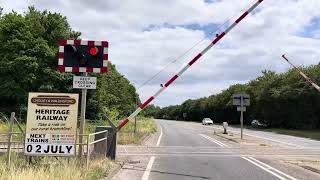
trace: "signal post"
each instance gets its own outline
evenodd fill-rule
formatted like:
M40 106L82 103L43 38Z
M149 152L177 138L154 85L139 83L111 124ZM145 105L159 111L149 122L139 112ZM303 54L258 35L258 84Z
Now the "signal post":
M84 75L82 76L73 76L73 88L82 89L81 103L80 124L79 154L81 158L83 151L83 135L85 131L85 121L86 105L86 101L87 89L96 89L96 78L92 77L88 77L88 73L107 73L108 69L108 41L96 41L74 40L61 40L59 50L58 69L60 72L81 73Z

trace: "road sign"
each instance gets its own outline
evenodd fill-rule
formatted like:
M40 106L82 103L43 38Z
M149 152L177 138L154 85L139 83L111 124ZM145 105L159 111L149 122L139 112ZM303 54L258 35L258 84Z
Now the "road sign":
M28 104L27 123L26 128L25 147L24 151L25 155L38 156L71 156L75 155L76 132L77 126L78 104L78 94L50 93L29 93Z
M108 41L97 41L75 40L61 40L59 44L58 70L62 72L72 72L95 73L107 73L108 69Z
M241 96L243 100L243 104L242 105L245 106L250 106L250 96L247 94L234 94L233 97L233 105L240 106L241 106L241 105Z
M78 89L96 89L97 82L97 78L96 77L80 76L73 76L73 88Z
M244 107L238 106L237 109L237 111L241 111L245 112L246 111L246 107Z
M238 109L236 110L241 112L240 116L241 132L241 139L243 139L243 112L247 111L245 106L249 106L250 104L250 96L247 94L235 94L232 96L233 100L233 105L239 106L236 108Z

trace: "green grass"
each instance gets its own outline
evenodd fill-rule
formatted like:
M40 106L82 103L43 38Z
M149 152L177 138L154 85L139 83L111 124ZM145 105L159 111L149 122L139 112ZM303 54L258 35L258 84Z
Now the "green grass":
M132 122L127 123L118 133L118 144L140 144L145 137L156 132L157 128L156 124L153 119L144 117L137 117L137 125L135 134L134 132L134 123ZM86 123L86 133L94 133L95 131L95 127L98 126L108 126L109 124L105 121L100 120L100 121ZM116 126L120 123L118 122L113 122Z
M252 128L252 127L248 125L244 125L244 128L263 131L269 132L273 132L275 133L289 135L299 137L308 138L316 140L320 140L320 129L306 130L292 130L288 129L272 128L260 129ZM240 128L240 125L232 125L230 126Z
M118 135L118 143L121 144L140 144L144 137L145 137L156 132L157 131L157 127L155 122L153 119L149 118L142 117L138 117L137 120L136 134L135 132L134 134L134 124L133 122L129 122L126 126L121 129Z
M5 155L0 156L0 179L30 180L40 180L44 179L49 180L61 180L70 179L93 180L98 179L107 176L110 171L112 164L112 162L106 159L96 159L90 161L88 169L82 164L84 161L77 158L65 158L43 157L33 157L33 161L29 162L26 157L21 154L12 153L12 157L10 169L6 166Z
M1 121L0 119L0 133L8 133L10 129L10 123L9 123L5 121ZM24 136L22 135L24 134L13 134L13 141L23 141ZM8 139L8 135L6 135L0 134L0 141L7 141ZM13 127L13 132L19 132L19 133L21 132L17 125L15 123ZM21 124L22 128L25 129L25 125L23 124Z
M320 129L312 130L293 130L281 129L274 128L270 129L263 129L264 131L273 132L280 134L290 135L300 137L308 138L316 140L320 140Z

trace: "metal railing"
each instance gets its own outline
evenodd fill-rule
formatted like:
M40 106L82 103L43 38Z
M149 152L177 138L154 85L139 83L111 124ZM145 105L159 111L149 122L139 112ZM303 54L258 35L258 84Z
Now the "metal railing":
M93 137L100 134L107 133L109 132L106 130L105 130L97 132L88 134L79 134L76 136L81 137L85 137L85 142L83 143L78 143L77 141L76 145L78 146L82 145L86 147L85 149L86 161L86 167L88 167L89 166L90 156L92 153L92 146L91 148L89 147L95 144L103 141L107 141L107 137L105 134L105 137L97 140L93 140L92 142L92 137ZM81 154L82 155L84 152L81 153Z
M6 132L0 132L0 152L5 153L7 153L7 163L10 167L10 157L11 151L14 151L19 153L23 153L25 146L25 131L19 123L15 117L15 115L13 112L10 119L6 118L3 114L0 114L6 121L4 121L9 123L9 130ZM94 150L95 152L99 152L99 150L96 150L91 146L100 143L105 140L105 144L106 146L107 142L108 137L107 136L108 130L103 130L98 132L87 134L77 134L76 136L76 153L81 148L77 148L77 147L81 146L85 147L80 157L85 153L86 157L86 167L88 168L90 160L90 157ZM13 129L13 124L17 125L20 132L14 132ZM85 142L81 143L78 142L79 138L80 137L85 137ZM102 150L100 149L100 154L104 153L104 158L106 155L107 150ZM103 135L101 137L101 134L105 134ZM100 135L100 138L97 137Z

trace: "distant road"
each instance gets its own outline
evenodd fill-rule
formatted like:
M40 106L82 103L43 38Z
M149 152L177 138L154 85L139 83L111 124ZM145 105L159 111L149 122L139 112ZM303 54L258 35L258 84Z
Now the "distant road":
M308 179L319 179L320 176L313 176L309 174L302 169L293 169L290 167L285 167L277 162L273 162L268 159L258 156L245 155L242 150L237 148L234 143L219 137L213 136L214 128L221 128L217 126L204 126L199 123L175 121L163 120L155 120L160 128L160 132L156 133L156 137L151 137L146 145L138 146L131 145L127 146L119 146L118 156L125 156L129 158L131 163L126 164L114 179L115 180L125 179L136 180L191 180L196 179L203 180L207 179L224 180L274 180L278 179L285 180L291 180L302 179L302 177L308 177ZM238 128L229 128L233 131L238 131ZM255 132L248 131L248 133L257 133Z
M165 157L156 157L152 169L155 171L151 173L149 179L152 180L167 180L171 179L173 180L192 179L203 179L248 180L278 179L278 178L243 159L239 157L219 157L218 155L213 157L204 155L202 156L187 156ZM201 136L204 132L199 128L194 127L186 128L181 122L171 121L157 120L163 130L163 135L159 146L178 146L182 149L185 147L193 147L190 152L196 152L201 147L213 147L217 148L219 147L223 148L222 142L218 143L213 137L211 141L207 135ZM222 152L227 152L227 150L222 150Z

